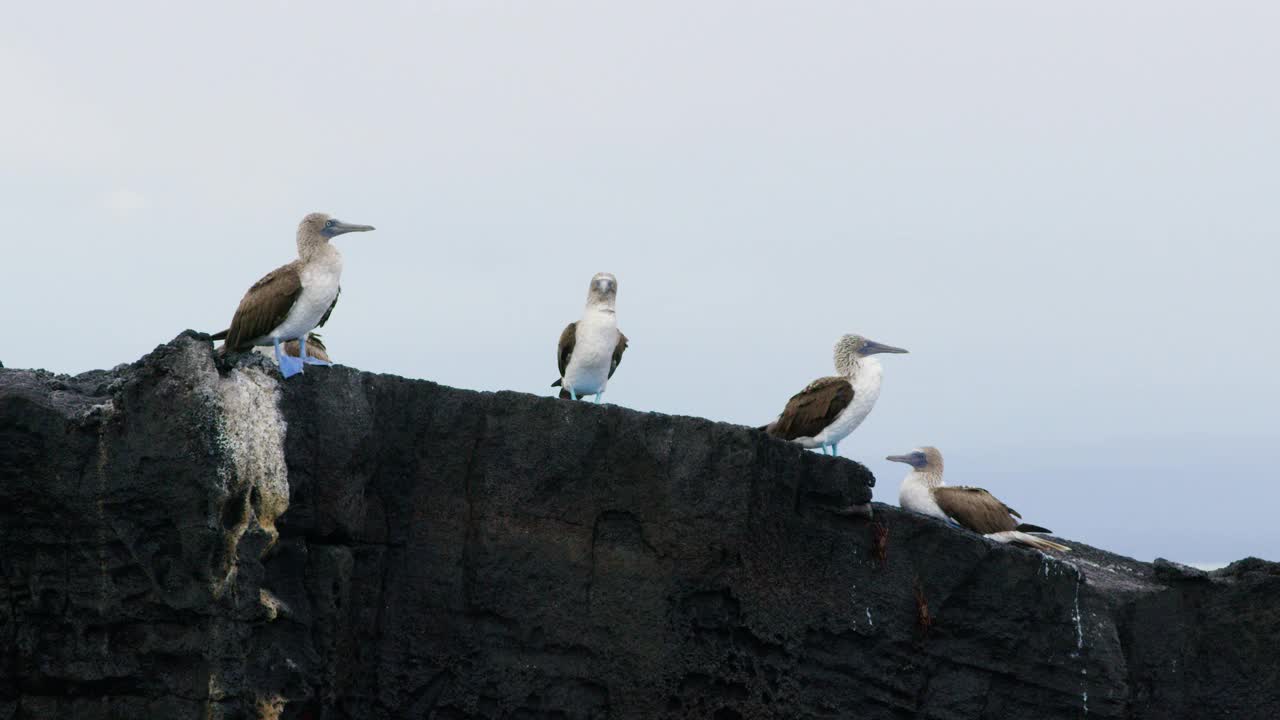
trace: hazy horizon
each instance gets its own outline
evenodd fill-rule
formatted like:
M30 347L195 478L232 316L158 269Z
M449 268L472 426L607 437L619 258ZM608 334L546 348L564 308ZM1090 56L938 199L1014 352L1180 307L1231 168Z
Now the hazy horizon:
M0 362L72 373L133 361L186 328L222 330L251 282L293 257L296 222L316 210L379 229L334 241L346 256L342 297L323 335L338 363L468 388L551 394L558 332L580 314L591 274L606 269L619 277L618 320L632 344L605 398L624 407L763 425L810 379L831 373L831 346L848 331L911 350L884 358L885 382L877 408L840 450L877 474L876 500L895 504L904 468L882 458L928 443L945 453L948 483L981 485L1059 535L1139 558L1222 564L1251 554L1278 560L1280 474L1269 456L1280 446L1276 267L1280 234L1280 94L1273 90L1280 5L1140 1L1119 7L977 1L960 7L838 2L615 5L403 2L391 8L284 2L192 8L152 2L61 10L33 3L9 9L0 32L0 90L14 102L0 117L0 186L6 229L0 273Z

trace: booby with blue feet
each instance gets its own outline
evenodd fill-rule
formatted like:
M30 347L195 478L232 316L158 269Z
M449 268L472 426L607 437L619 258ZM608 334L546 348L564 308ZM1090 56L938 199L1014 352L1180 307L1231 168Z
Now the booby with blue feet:
M1050 533L1049 529L1021 522L1021 515L982 488L963 486L945 486L943 479L943 458L938 448L925 446L903 455L890 455L887 460L904 463L912 468L904 480L900 489L899 504L902 508L954 523L998 542L1025 545L1039 550L1070 551L1069 547L1031 533Z
M247 291L234 314L230 328L210 336L215 340L224 339L223 352L242 352L260 346L271 346L282 374L286 378L303 372L305 365L330 365L328 361L308 354L306 339L312 330L326 323L336 305L340 290L340 279L343 265L341 255L330 241L341 234L375 230L372 226L346 223L323 213L310 213L299 224L296 239L298 258L266 275ZM283 353L282 345L295 340L299 342L299 354L294 356Z
M561 333L557 349L557 358L560 377L551 386L561 388L559 397L576 400L593 394L596 403L600 402L607 385L617 368L628 345L628 339L618 328L616 313L617 280L612 273L602 272L592 277L585 309L581 319L568 325Z
M838 375L817 379L791 398L777 420L761 429L770 434L810 449L821 448L823 453L838 454L838 443L855 430L872 410L880 394L883 368L874 355L885 353L908 353L905 349L874 342L854 333L841 336L834 349L834 363Z

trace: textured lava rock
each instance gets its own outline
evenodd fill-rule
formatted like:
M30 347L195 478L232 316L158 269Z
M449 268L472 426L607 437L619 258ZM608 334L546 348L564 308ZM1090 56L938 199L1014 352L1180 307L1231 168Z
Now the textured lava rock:
M477 393L339 367L314 369L283 384L267 360L250 355L222 365L207 342L188 332L133 365L69 377L0 369L0 718L847 718L1280 718L1280 565L1249 559L1210 574L1163 561L1147 565L1082 546L1062 558L994 544L932 520L878 505L871 521L847 509L869 499L874 478L859 464L800 450L743 427L513 393Z

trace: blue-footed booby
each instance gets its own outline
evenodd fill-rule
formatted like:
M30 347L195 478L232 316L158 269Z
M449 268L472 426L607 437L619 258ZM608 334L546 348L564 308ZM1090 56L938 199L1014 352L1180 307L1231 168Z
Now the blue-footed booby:
M592 277L585 309L581 319L568 325L561 333L558 344L557 359L561 378L552 383L552 387L561 387L560 397L575 399L594 394L595 402L599 403L609 380L616 370L628 345L628 339L618 329L616 315L617 280L612 273L601 272Z
M838 452L838 442L854 431L872 410L879 396L882 378L882 366L873 355L881 353L907 353L907 350L875 342L855 334L847 334L840 338L834 349L834 363L838 375L820 378L792 397L777 420L761 429L774 436L794 442L806 448L822 448L823 454L829 446L834 457Z
M342 266L342 256L329 240L341 234L374 230L373 226L344 223L323 213L310 213L299 223L296 239L298 258L263 277L246 292L234 314L230 328L212 336L213 340L224 339L223 352L239 352L258 346L273 346L277 362L285 378L301 373L306 364L329 365L327 361L307 354L306 337L311 330L326 323L338 299ZM295 357L284 354L280 345L293 340L300 341L299 355Z
M1052 532L1045 528L1020 522L1021 515L981 488L962 486L945 486L943 479L943 460L940 452L935 447L921 447L903 455L890 455L887 460L905 463L912 467L901 486L899 503L902 508L952 522L998 542L1020 544L1043 550L1070 551L1069 547L1032 534Z

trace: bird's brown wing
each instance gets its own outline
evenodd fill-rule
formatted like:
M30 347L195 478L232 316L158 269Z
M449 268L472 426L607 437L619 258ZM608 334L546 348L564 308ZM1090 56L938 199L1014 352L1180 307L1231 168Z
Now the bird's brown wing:
M619 331L619 339L616 345L612 358L608 377L611 378L621 361L622 357L628 346L628 340L626 336ZM563 375L563 367L562 372Z
M320 320L317 327L321 327L324 326L335 308L342 289L339 287L334 299L330 306Z
M256 339L264 336L282 323L302 291L301 278L294 262L273 271L254 284L241 300L228 330L224 347L235 352L250 349Z
M844 377L833 376L822 378L811 383L803 390L791 398L778 419L766 429L770 434L788 440L815 436L833 422L852 401L855 393L851 384Z
M961 486L945 486L933 489L933 496L940 509L948 516L964 527L983 534L1014 530L1018 525L1010 514L1010 509L987 491L980 488Z
M576 321L567 325L562 332L558 341L557 358L560 377L551 384L552 388L560 385L576 342ZM614 368L620 359L621 351L615 351L615 359Z

